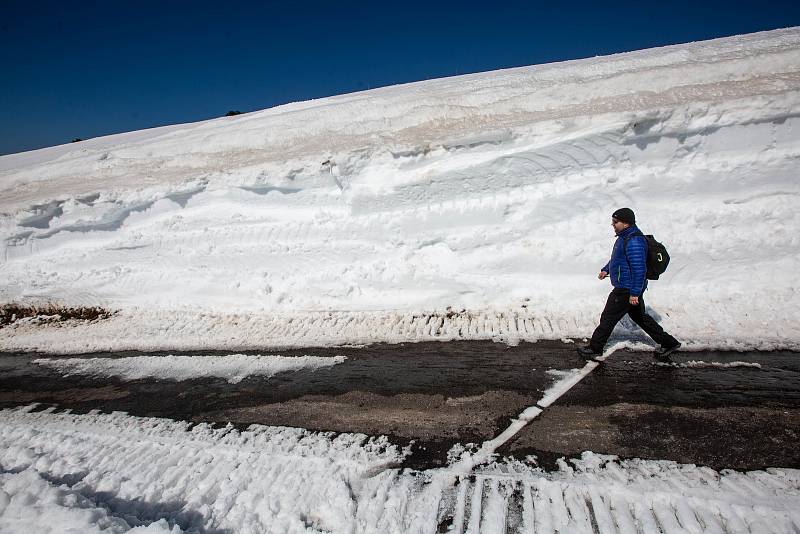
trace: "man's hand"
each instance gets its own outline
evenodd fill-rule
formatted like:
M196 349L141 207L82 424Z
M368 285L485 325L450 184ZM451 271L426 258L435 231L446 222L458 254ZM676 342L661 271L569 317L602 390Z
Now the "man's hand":
M608 272L604 271L600 271L599 275L598 273L598 277L601 281L602 280L608 276Z
M635 306L639 304L639 297L637 296L631 296L630 295L629 300L630 305L634 305Z

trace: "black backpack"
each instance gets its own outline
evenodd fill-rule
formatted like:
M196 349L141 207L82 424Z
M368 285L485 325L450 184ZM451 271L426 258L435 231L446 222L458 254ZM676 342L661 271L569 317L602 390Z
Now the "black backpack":
M657 280L666 270L670 261L670 257L664 245L655 239L653 235L646 235L641 232L636 232L626 237L623 244L623 249L627 258L627 243L630 238L636 236L641 236L646 238L648 245L647 260L646 264L647 268L646 277L649 280Z

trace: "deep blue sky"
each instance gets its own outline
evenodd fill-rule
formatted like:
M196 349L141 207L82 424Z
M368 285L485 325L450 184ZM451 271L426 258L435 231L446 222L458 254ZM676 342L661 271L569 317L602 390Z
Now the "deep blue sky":
M379 2L325 2L147 1L0 1L0 155L119 132L222 116L229 110L252 111L290 102L412 81L600 55L751 32L800 25L800 2L694 0L587 2Z

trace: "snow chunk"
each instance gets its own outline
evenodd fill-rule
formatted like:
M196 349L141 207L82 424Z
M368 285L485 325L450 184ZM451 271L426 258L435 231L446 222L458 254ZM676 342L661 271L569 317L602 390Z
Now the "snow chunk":
M0 522L3 526L0 531L5 532L50 532L56 530L64 532L72 532L113 534L130 532L155 534L160 533L178 534L184 531L178 526L170 527L165 519L132 527L124 519L110 515L106 508L98 506L79 492L64 485L57 485L43 478L34 468L30 467L18 473L0 473Z
M744 367L758 369L762 368L761 364L754 362L737 361L724 363L722 362L709 362L692 360L684 363L678 363L656 362L655 365L672 367L689 368L720 368L722 369Z

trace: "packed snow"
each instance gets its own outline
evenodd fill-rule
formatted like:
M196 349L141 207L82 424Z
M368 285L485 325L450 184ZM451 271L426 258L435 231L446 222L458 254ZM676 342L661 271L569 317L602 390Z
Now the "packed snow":
M270 377L279 373L304 369L313 370L332 366L346 361L346 356L323 357L306 355L295 357L288 357L277 355L255 355L233 354L228 356L190 355L141 356L117 358L43 358L34 360L33 363L56 370L66 375L81 375L97 377L115 376L127 380L137 380L146 378L179 381L197 378L214 377L224 378L230 383L237 383L250 376Z
M0 412L0 529L14 533L58 524L84 532L124 532L127 524L138 532L225 531L241 533L433 533L449 527L451 532L505 533L510 532L591 532L606 533L665 532L786 533L800 528L800 470L774 469L744 473L715 470L665 461L627 460L587 453L581 459L562 463L559 472L545 472L526 462L502 461L485 465L468 474L447 468L419 472L397 467L406 453L382 440L347 434L336 435L314 434L298 429L253 426L243 431L118 414L75 414L32 411L28 408Z
M609 214L623 205L635 209L640 227L666 243L673 258L669 270L644 296L654 315L689 349L797 349L800 345L799 281L793 273L800 252L797 163L800 147L800 28L781 30L610 56L420 82L282 106L238 116L117 135L0 158L1 302L40 307L101 307L115 314L101 321L21 321L0 330L0 349L59 351L236 349L447 339L535 340L588 337L594 327L609 287L594 276L609 257L613 237ZM627 322L618 328L620 339L641 343L647 341Z

